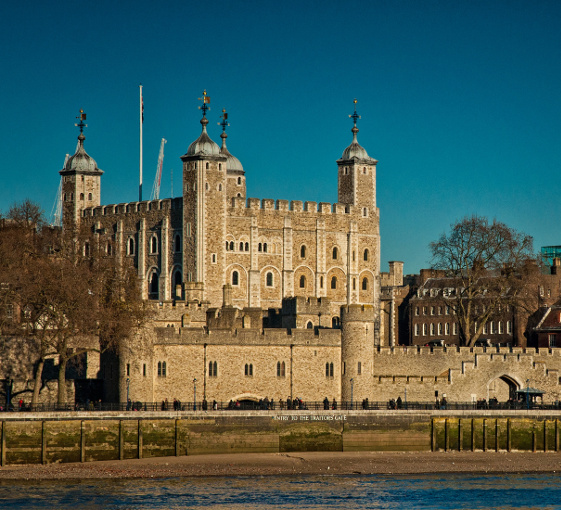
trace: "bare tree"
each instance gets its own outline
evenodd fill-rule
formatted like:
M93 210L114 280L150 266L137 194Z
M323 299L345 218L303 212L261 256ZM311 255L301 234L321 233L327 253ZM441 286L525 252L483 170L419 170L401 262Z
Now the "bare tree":
M0 229L0 306L12 307L17 316L1 321L2 330L21 335L38 344L38 355L32 404L37 403L42 383L42 373L45 360L50 357L58 357L58 405L66 404L66 369L70 359L92 351L101 352L108 349L116 349L120 340L141 324L145 316L145 308L140 296L136 275L114 257L99 250L80 250L76 247L82 242L72 237L64 238L59 230L46 227L37 230L35 226L43 224L43 220L32 213L40 209L28 204L23 207L12 206L11 211L28 211L15 221L16 215ZM91 232L85 234L91 247L95 245Z
M471 346L479 339L488 321L501 310L501 306L510 303L514 304L524 288L524 280L521 276L531 260L536 260L533 250L533 241L530 236L519 232L496 220L490 221L485 217L471 216L453 224L449 233L442 234L440 238L430 244L433 268L445 270L447 276L452 278L454 291L447 296L446 302L457 316L459 327L460 344Z

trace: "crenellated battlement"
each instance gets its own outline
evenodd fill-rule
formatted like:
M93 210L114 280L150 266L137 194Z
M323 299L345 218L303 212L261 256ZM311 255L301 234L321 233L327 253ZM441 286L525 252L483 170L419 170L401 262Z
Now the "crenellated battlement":
M371 305L360 305L349 305L341 307L341 321L344 325L345 322L373 322L375 319L376 312L374 307Z
M271 211L275 210L290 213L303 213L343 215L352 215L356 212L356 208L352 205L346 205L346 204L309 201L302 201L296 200L292 201L284 200L249 198L246 200L240 197L234 197L231 201L231 207L235 209L244 209L255 211Z
M269 329L236 329L232 331L216 330L209 330L205 328L155 328L154 345L236 345L259 346L316 346L341 347L341 331L336 329L320 329L316 330L300 329L283 329L279 328Z
M115 204L86 208L82 210L82 217L93 217L126 216L135 213L143 214L152 211L168 211L180 208L182 207L182 202L180 198L172 199L167 199L148 201L134 202Z

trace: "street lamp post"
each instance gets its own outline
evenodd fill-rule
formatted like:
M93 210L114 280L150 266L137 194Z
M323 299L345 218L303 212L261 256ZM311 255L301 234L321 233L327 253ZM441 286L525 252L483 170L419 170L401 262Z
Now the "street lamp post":
M354 383L354 379L352 378L350 379L351 387L351 411L353 407L353 397Z
M197 379L195 378L193 379L194 389L194 401L193 410L196 411L196 385Z

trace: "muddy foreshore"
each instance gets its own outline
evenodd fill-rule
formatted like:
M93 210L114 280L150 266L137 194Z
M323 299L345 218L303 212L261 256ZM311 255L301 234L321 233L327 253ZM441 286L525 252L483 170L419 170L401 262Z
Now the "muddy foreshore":
M543 453L513 452L508 453L482 452L352 452L344 453L318 452L250 454L232 454L168 457L114 461L37 465L8 465L0 468L0 480L12 479L27 480L134 478L233 476L324 475L383 474L399 475L445 473L532 473L561 471L561 453Z

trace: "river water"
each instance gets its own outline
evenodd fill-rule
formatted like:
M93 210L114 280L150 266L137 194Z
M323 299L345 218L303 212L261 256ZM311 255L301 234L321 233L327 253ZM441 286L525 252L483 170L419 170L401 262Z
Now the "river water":
M560 475L554 474L523 475L469 475L464 474L396 476L392 475L314 476L185 478L23 482L0 479L0 508L14 510L22 509L125 510L164 509L168 510L196 508L212 510L291 509L483 509L561 509L561 492Z

